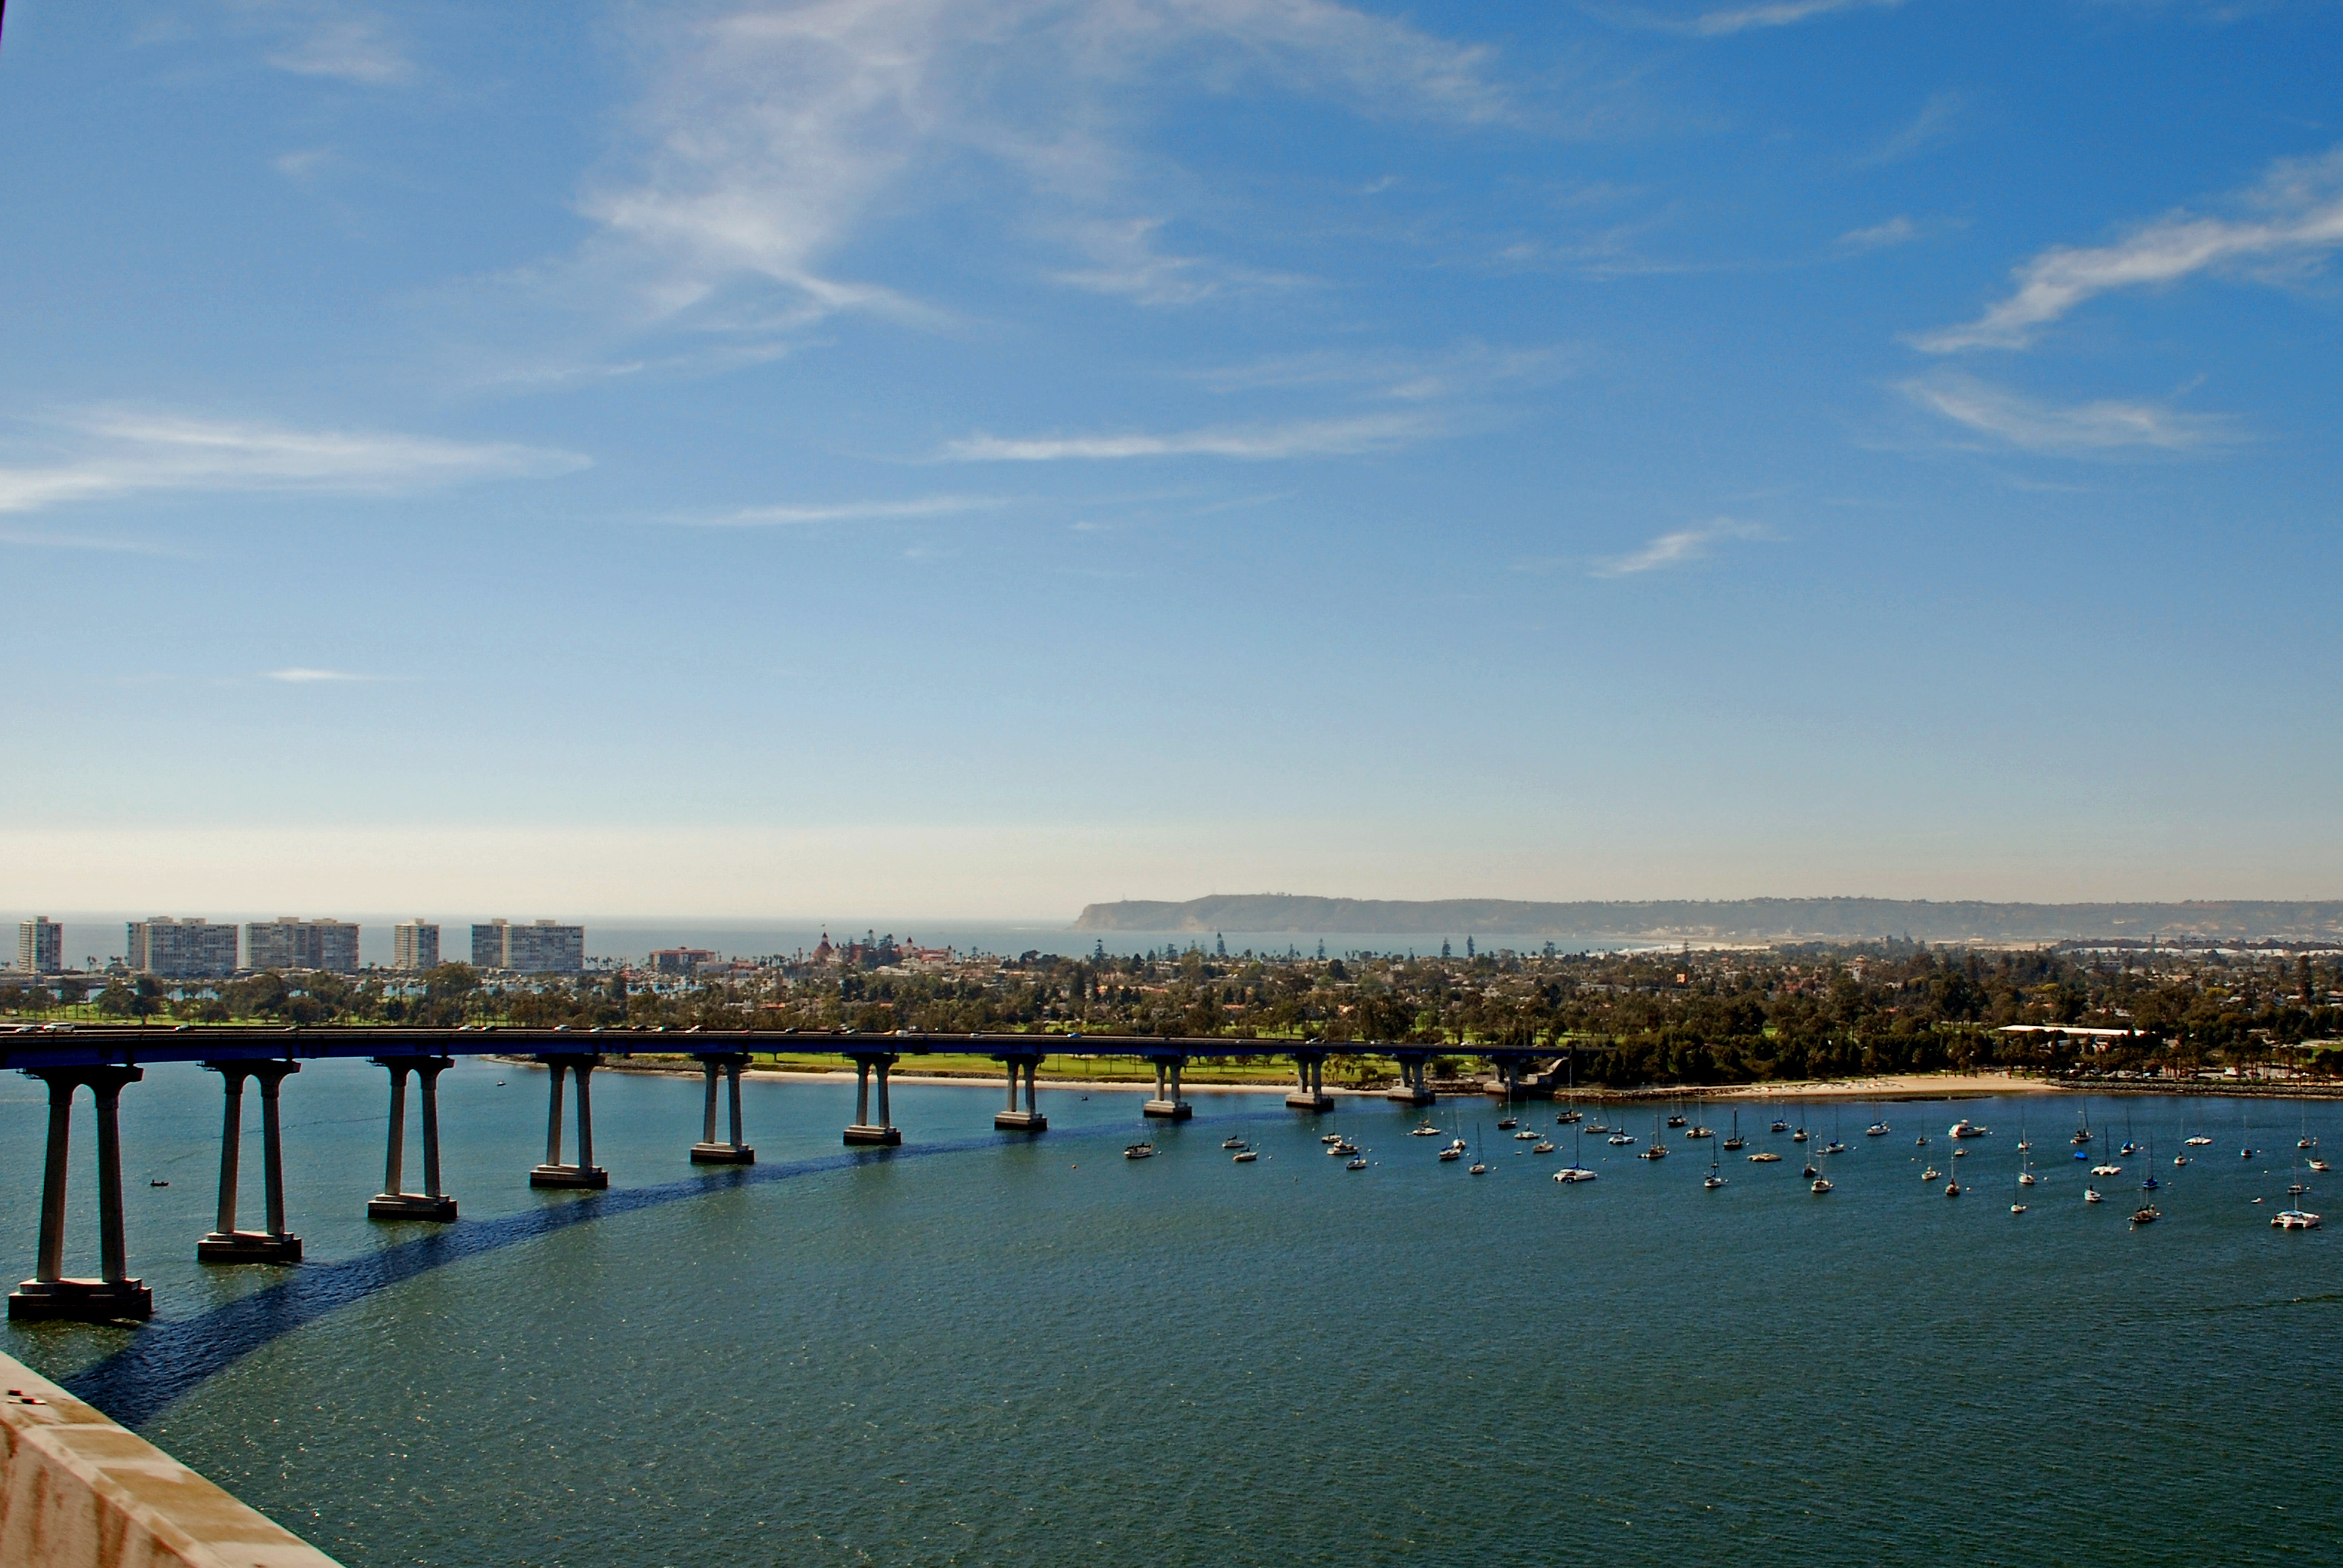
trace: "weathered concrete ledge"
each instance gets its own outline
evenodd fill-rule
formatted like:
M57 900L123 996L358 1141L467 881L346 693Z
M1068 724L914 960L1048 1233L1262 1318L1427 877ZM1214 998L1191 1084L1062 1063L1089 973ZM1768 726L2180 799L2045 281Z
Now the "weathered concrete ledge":
M0 1563L59 1568L335 1568L335 1561L96 1410L5 1355L0 1355Z

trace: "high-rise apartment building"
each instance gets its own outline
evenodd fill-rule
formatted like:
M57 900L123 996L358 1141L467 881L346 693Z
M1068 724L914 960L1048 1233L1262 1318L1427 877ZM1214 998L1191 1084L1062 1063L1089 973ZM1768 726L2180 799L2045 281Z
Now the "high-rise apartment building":
M394 970L414 972L427 971L438 966L440 960L440 930L439 925L418 920L395 925L393 963Z
M163 978L210 978L229 975L237 969L237 930L233 923L215 924L200 918L180 919L156 917L146 920L127 922L127 968Z
M62 927L45 917L37 917L20 922L17 962L16 967L21 971L37 974L59 973L64 969Z
M308 970L355 973L358 966L358 927L354 923L327 920L311 920L287 916L269 922L249 922L246 929L246 963L251 970Z
M503 919L471 926L472 963L476 968L527 973L578 973L584 969L584 934L582 926L564 926L545 919L528 925L516 925Z

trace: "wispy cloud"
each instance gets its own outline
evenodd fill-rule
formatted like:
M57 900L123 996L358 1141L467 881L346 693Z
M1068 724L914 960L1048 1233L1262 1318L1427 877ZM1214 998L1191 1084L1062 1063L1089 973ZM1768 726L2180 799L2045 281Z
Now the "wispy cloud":
M317 668L292 667L264 672L262 678L273 681L290 684L331 683L370 683L385 681L395 678Z
M1438 434L1442 424L1432 417L1409 414L1215 427L1165 434L1131 433L1012 438L980 434L948 444L943 456L958 461L1015 461L1107 460L1161 457L1203 456L1253 460L1355 454L1394 447Z
M403 83L413 75L413 65L384 16L369 8L338 0L242 0L238 8L255 23L278 35L283 41L266 55L268 65L294 74L327 77L367 85L388 85Z
M510 444L461 442L387 432L304 429L147 411L102 408L73 412L53 420L63 452L43 464L0 466L0 515L148 491L306 491L389 495L488 479L553 476L584 467L588 459L565 451Z
M1396 20L1325 0L820 0L811 4L703 0L644 15L635 35L647 82L614 162L591 183L579 206L599 232L568 266L539 275L538 283L574 302L623 298L633 327L678 323L738 336L781 334L841 310L942 317L843 257L881 202L952 199L966 178L919 180L953 165L1003 174L1015 192L1011 220L1077 252L1082 264L1055 270L1056 281L1154 305L1189 303L1255 276L1159 247L1162 221L1130 196L1139 158L1113 136L1133 114L1134 87L1217 95L1245 76L1288 92L1333 98L1366 114L1477 123L1509 113L1485 50L1438 38Z
M1427 354L1322 350L1272 357L1193 372L1191 378L1222 393L1332 387L1350 387L1368 397L1415 403L1485 392L1503 385L1556 381L1574 372L1580 364L1577 352L1571 346L1503 347L1468 339L1441 352Z
M75 550L111 554L153 555L185 558L187 552L172 547L141 540L70 534L0 529L0 544L23 548Z
M672 519L682 526L718 528L744 528L868 520L879 521L934 517L999 508L1006 503L999 498L940 495L900 500L870 500L822 504L780 505L747 508L714 517Z
M2050 405L1966 377L1906 382L1899 389L1919 406L1993 442L2031 452L2066 456L2111 456L2143 449L2178 453L2232 445L2237 437L2233 422L2220 416L2183 413L2158 403L2104 399L2066 406Z
M1890 8L1900 5L1904 0L1772 0L1768 3L1726 7L1702 13L1674 29L1705 36L1729 35L1756 29L1795 25L1835 14L1858 9Z
M1966 101L1962 94L1947 91L1934 95L1909 121L1887 136L1855 161L1858 167L1875 167L1906 159L1953 138L1958 132Z
M1708 558L1715 546L1725 541L1771 539L1775 535L1764 527L1722 516L1709 522L1656 536L1636 551L1599 561L1589 572L1592 577L1612 578L1689 565Z
M2237 216L2200 216L2176 211L2107 246L2051 247L2015 269L2015 292L1969 324L1919 337L1915 344L1927 352L1945 353L1984 347L2024 347L2040 330L2097 296L2117 290L2169 285L2206 271L2241 273L2274 280L2322 262L2343 243L2343 147L2318 159L2281 161L2255 189L2237 200Z
M1837 242L1841 246L1861 249L1877 248L1908 243L1919 237L1919 228L1907 216L1897 216L1880 224L1845 233L1840 236Z

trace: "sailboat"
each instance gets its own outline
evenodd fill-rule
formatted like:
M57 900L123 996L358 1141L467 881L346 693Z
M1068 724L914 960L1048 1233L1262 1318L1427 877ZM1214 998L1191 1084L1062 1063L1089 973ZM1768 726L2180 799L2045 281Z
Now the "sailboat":
M1710 1170L1704 1181L1703 1185L1705 1191L1714 1191L1721 1189L1727 1181L1721 1175L1717 1152L1713 1149Z
M1655 1111L1654 1138L1647 1147L1638 1151L1637 1157L1654 1161L1665 1157L1668 1151L1662 1139L1659 1116ZM1675 1121L1682 1121L1680 1117Z
M1478 1147L1478 1132L1476 1128L1474 1153L1474 1163L1468 1168L1468 1174L1477 1177L1487 1173L1488 1168L1481 1157Z
M2021 1158L2021 1169L2017 1178L2017 1191L2014 1196L2009 1211L2014 1215L2026 1212L2029 1206L2025 1201L2025 1188L2033 1183L2033 1179L2029 1169L2030 1156L2025 1151L2026 1147L2022 1138L2020 1141Z
M1726 1151L1737 1151L1745 1146L1745 1141L1738 1133L1737 1125L1737 1107L1733 1112L1732 1128L1729 1136L1722 1141L1721 1147Z
M1574 1132L1573 1163L1555 1172L1554 1181L1565 1184L1574 1184L1596 1180L1596 1173L1583 1165L1582 1145L1578 1141L1579 1135Z

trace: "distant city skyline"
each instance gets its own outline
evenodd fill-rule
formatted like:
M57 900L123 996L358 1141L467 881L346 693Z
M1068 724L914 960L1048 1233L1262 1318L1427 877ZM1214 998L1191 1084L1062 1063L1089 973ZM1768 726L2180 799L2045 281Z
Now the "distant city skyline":
M2340 580L2343 16L2335 7L1994 0L1546 6L1147 0L594 3L558 8L197 4L170 10L11 6L0 75L1 191L11 281L0 302L0 560L17 589L0 662L0 861L15 904L59 915L565 910L567 917L1070 920L1086 903L1280 890L1332 897L1563 900L1846 895L1997 900L2318 899L2343 893L2334 587Z

